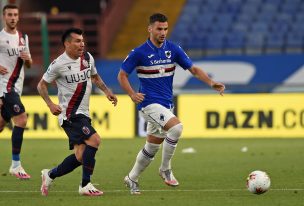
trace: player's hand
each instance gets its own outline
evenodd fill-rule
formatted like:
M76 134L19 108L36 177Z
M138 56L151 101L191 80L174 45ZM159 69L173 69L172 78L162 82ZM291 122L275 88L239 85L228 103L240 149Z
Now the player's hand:
M145 94L141 93L134 93L131 95L130 96L133 102L137 104L143 101L145 97L144 98Z
M61 107L58 105L54 104L50 104L49 107L50 110L53 115L58 116L62 111Z
M110 94L107 94L107 97L109 101L111 101L114 106L116 106L118 101L116 96L112 93L108 93Z
M221 83L217 82L213 82L215 83L212 83L211 87L220 93L220 94L222 97L225 89L225 85Z
M31 56L30 56L29 52L25 51L21 51L20 54L20 58L25 61L30 61L31 60Z
M4 67L0 65L0 74L2 75L6 75L4 74L8 73L8 70Z

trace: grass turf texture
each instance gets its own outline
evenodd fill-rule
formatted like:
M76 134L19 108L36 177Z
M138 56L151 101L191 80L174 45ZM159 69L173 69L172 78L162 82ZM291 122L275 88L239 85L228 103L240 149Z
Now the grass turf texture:
M180 186L175 188L167 187L158 176L158 169L161 157L160 151L150 166L142 175L140 181L140 187L143 191L141 196L131 196L128 189L123 185L123 179L133 165L135 158L145 141L144 139L121 140L104 140L96 158L96 165L92 181L106 193L101 197L83 197L78 195L78 186L81 180L81 168L77 169L68 175L55 180L48 197L41 196L40 191L41 180L40 175L41 169L53 167L62 161L69 154L67 140L41 140L25 139L23 146L22 162L25 169L32 175L32 179L28 181L20 181L8 174L8 170L11 160L11 145L10 140L0 140L0 205L26 206L31 205L57 206L66 205L80 206L87 205L130 205L134 206L145 205L197 205L216 206L231 205L235 206L242 205L250 206L255 205L282 205L287 206L304 205L304 139L182 139L179 143L173 162L174 173L180 182ZM246 177L252 170L264 170L269 174L272 182L271 190L262 195L255 195L246 190ZM182 149L192 147L198 152L191 154L183 154ZM245 146L249 147L247 152L241 152L241 148Z

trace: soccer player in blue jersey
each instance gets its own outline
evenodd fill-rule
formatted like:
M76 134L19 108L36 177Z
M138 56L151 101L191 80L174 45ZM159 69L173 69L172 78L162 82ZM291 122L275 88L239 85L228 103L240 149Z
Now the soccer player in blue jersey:
M225 88L224 84L214 81L201 69L195 66L181 47L167 40L166 37L168 30L168 24L167 17L159 12L150 16L148 29L149 37L145 43L132 50L122 64L120 71L118 75L118 80L122 88L125 90L137 107L140 113L147 122L147 139L143 149L138 153L134 166L124 180L126 186L130 188L131 194L140 194L138 179L140 175L148 166L152 161L159 148L161 143L163 143L162 160L159 170L159 174L166 184L170 186L178 186L179 183L172 173L171 160L174 154L178 141L181 136L183 130L183 126L179 119L173 113L173 78L177 63L185 70L187 70L200 80L208 85L223 95ZM128 79L129 74L135 69L140 81L140 87L138 92L134 91Z

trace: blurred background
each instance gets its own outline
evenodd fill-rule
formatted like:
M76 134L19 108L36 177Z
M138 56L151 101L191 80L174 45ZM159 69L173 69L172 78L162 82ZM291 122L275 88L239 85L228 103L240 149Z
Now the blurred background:
M180 44L197 65L202 66L213 78L226 84L228 93L261 93L284 92L304 92L304 23L304 0L152 0L58 0L0 0L1 8L7 3L14 3L19 5L21 9L21 20L18 28L29 35L30 43L30 48L34 62L33 70L27 71L24 90L25 95L37 94L36 87L38 81L50 62L62 52L62 47L60 41L62 31L71 26L80 27L85 31L86 49L95 56L97 68L107 84L117 93L122 93L116 78L120 65L131 49L144 42L148 36L147 28L149 16L155 12L161 12L167 15L169 19L169 30L168 39ZM187 73L177 70L174 85L176 93L210 93L209 89ZM138 81L134 73L131 78L134 84L138 86Z

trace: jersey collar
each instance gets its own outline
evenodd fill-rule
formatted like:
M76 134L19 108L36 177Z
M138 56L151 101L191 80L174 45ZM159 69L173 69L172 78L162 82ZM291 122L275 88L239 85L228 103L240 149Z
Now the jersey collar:
M156 51L156 50L160 49L164 49L166 47L167 41L166 39L160 48L159 48L154 45L148 37L148 39L146 43L149 45L150 49L151 48Z

